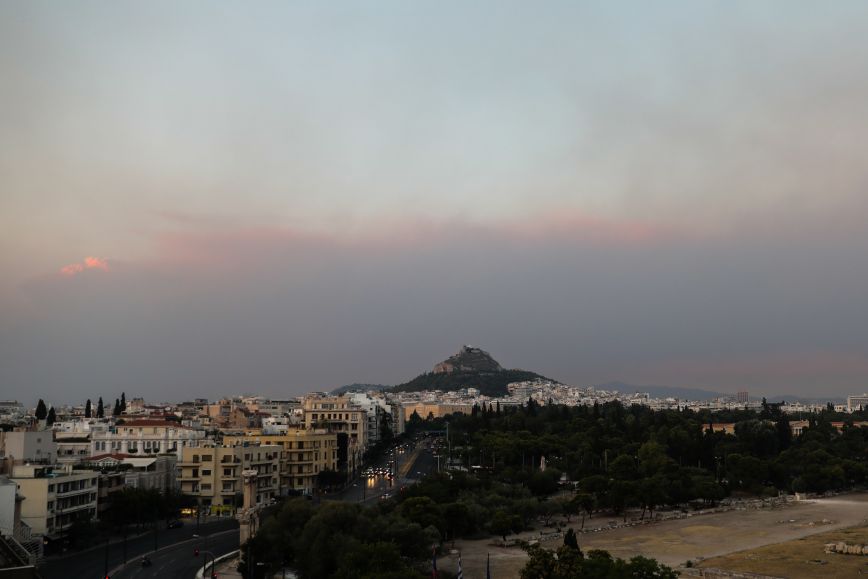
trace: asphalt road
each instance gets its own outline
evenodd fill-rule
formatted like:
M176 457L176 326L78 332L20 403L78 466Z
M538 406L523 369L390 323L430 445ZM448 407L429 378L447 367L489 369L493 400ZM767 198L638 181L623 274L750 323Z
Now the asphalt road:
M160 551L150 557L152 565L143 568L137 559L121 570L112 575L112 579L149 579L154 578L165 579L192 579L205 562L204 557L205 551L210 551L216 557L235 550L239 549L239 532L237 528L212 534L207 540L207 548L203 541L199 557L194 556L193 551L196 544L201 542L196 540L184 541Z
M100 579L104 577L106 548L102 545L94 548L59 557L52 557L39 564L39 571L44 579ZM195 520L186 523L183 527L175 529L167 529L163 526L158 528L157 539L157 547L161 548L172 545L185 545L189 558L194 559L192 552L195 542L192 537L196 529ZM163 556L164 551L157 551L154 555L154 533L149 534L127 539L127 561L134 561L144 554L148 554L155 563ZM236 533L225 534L233 537L235 546L223 552L238 549L237 521L233 519L220 519L201 524L199 533L203 536L207 533L211 535L234 528ZM108 569L113 570L124 563L123 541L118 538L111 541L108 550ZM184 577L191 579L191 574Z
M391 483L385 476L379 476L368 478L363 476L358 479L349 487L343 491L327 498L333 500L340 500L348 502L372 502L378 500L384 495L393 496L402 486L415 483L419 478L434 471L436 464L430 451L419 447L419 452L407 451L398 454L398 470L406 475L398 476ZM371 466L375 467L387 467L389 463L395 457L387 457ZM407 469L407 460L413 461Z

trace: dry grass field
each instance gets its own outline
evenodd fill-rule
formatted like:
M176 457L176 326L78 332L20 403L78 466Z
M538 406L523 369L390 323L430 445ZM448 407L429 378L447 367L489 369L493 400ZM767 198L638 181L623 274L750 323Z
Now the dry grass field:
M817 534L782 543L764 546L702 561L699 566L770 575L792 579L809 579L820 577L827 579L854 578L868 575L868 556L856 556L824 553L824 545L828 543L842 541L852 544L868 544L868 525Z
M689 560L697 562L713 558L720 559L725 555L756 550L768 545L789 544L815 535L820 548L808 554L808 543L800 543L806 554L801 557L802 562L814 559L831 560L833 556L822 553L827 536L844 537L849 528L858 527L864 531L868 526L868 494L852 494L833 498L814 500L774 509L740 510L695 516L678 520L578 535L582 550L604 549L619 557L628 558L637 555L652 557L675 568ZM517 579L526 559L525 553L519 548L504 548L493 546L490 540L456 541L455 548L461 550L464 573L468 579L484 578L486 557L490 552L492 576L498 579ZM806 573L798 576L831 578L829 565L811 564ZM457 557L446 556L441 562L442 568L454 571ZM586 527L596 527L609 519L594 519L586 523ZM538 538L538 533L524 533L522 539ZM543 545L554 549L560 542L554 541ZM866 563L868 559L852 557Z

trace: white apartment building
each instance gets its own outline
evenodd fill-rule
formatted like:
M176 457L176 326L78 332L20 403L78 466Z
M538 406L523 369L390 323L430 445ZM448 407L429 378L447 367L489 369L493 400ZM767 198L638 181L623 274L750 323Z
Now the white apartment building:
M18 518L17 507L18 502L17 489L17 484L13 481L6 477L0 477L0 534L10 536L14 534Z
M77 521L82 519L93 520L97 515L98 472L88 470L73 470L70 465L60 466L38 465L15 465L11 478L18 486L18 491L23 500L21 507L21 519L35 534L58 537Z
M6 459L10 469L12 464L20 464L28 461L46 464L52 464L57 459L57 446L54 440L54 434L52 430L40 430L36 431L20 431L0 432L0 456Z
M868 409L868 394L863 394L857 395L848 396L847 401L847 411L851 413L855 411L861 410Z
M205 431L187 427L175 422L159 420L131 420L106 431L92 433L90 452L91 456L106 454L152 455L174 453L180 461L184 447L198 447L206 436Z

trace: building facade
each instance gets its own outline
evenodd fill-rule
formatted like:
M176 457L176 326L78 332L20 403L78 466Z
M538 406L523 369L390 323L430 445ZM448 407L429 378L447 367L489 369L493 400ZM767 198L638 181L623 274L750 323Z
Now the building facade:
M22 464L26 462L45 464L53 464L57 458L57 446L54 440L54 435L51 430L23 431L0 432L0 453L7 463L8 471L14 464Z
M295 429L283 434L254 434L224 437L224 444L235 446L247 443L281 447L279 462L279 495L285 495L292 491L310 495L318 488L317 479L320 472L326 470L337 471L338 448L337 435L326 430L313 430Z
M215 512L232 511L236 505L236 496L243 492L242 470L255 470L257 474L256 495L255 499L257 503L266 503L279 495L280 459L281 447L276 445L241 444L234 446L224 445L218 446L188 447L182 448L182 458L178 464L180 492L197 497L198 504Z
M92 520L97 517L98 494L98 473L90 470L73 470L70 465L57 466L45 465L15 465L11 479L18 485L19 493L23 498L21 506L21 520L31 528L34 533L51 537L59 537L78 520Z
M152 420L133 420L101 432L92 432L90 456L106 454L122 454L142 456L173 453L180 460L184 448L197 446L205 439L206 433L202 430L193 429L172 421Z

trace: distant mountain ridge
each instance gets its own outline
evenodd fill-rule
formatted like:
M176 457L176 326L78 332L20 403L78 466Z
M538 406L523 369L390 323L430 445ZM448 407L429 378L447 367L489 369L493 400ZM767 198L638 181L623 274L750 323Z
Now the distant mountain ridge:
M477 347L465 345L457 353L434 366L432 372L422 374L407 382L396 386L390 389L395 392L413 392L427 390L456 391L465 388L478 388L481 394L494 397L506 396L508 392L507 385L514 382L541 380L556 382L539 374L521 369L505 369L487 352Z
M684 400L708 400L728 396L732 397L735 394L730 394L697 388L692 388L676 387L657 385L633 385L618 381L615 381L593 386L598 390L616 390L622 394L639 393L647 393L655 398L676 398Z
M390 388L390 386L381 384L355 383L338 387L330 391L330 394L335 395L339 395L350 392L357 392L380 391Z
M599 390L616 390L623 394L636 393L649 393L652 397L661 398L677 398L683 400L709 400L724 397L734 398L737 394L707 390L699 388L691 388L656 385L633 385L618 381L615 381L593 386ZM808 404L843 403L845 399L838 397L821 398L790 395L788 394L768 396L761 393L750 392L750 400L758 400L764 397L771 403L787 402L785 403L800 402Z

